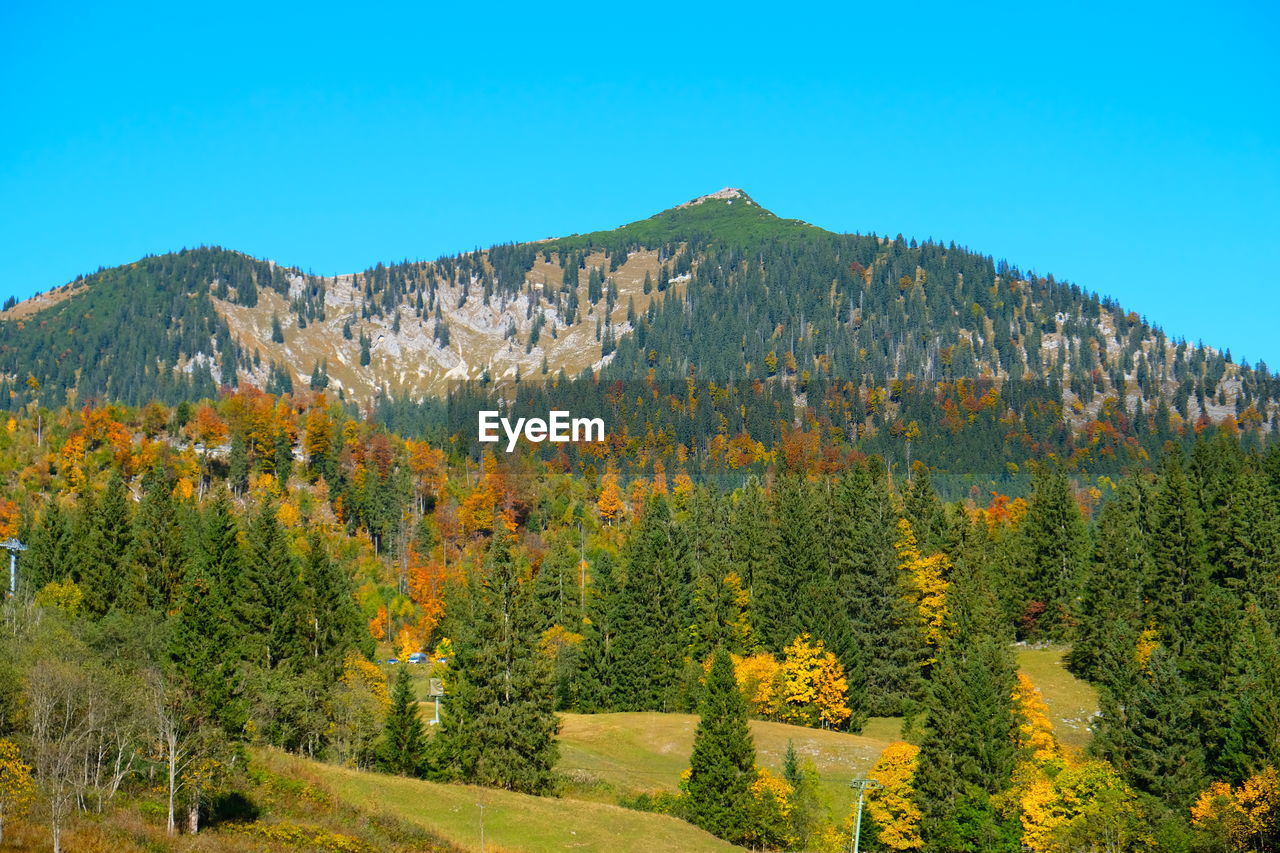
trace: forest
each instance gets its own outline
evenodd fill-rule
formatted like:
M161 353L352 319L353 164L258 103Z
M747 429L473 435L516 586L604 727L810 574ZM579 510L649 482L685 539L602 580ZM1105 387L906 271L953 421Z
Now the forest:
M872 719L895 718L901 735L873 763L862 850L983 851L1269 851L1280 843L1280 513L1280 451L1242 419L1190 422L1164 410L1103 474L1081 464L1076 433L1017 458L1019 490L938 488L938 469L850 442L828 420L835 391L802 399L757 386L759 426L704 427L753 409L713 383L599 385L595 392L620 415L610 441L549 452L479 453L458 433L397 434L392 410L361 412L315 388L274 395L243 384L193 402L40 406L35 376L0 430L0 538L23 541L0 649L0 833L72 850L111 814L148 812L172 839L226 836L259 789L262 749L275 749L347 767L572 800L573 784L558 770L560 713L687 712L699 719L689 766L677 790L645 793L622 804L678 817L740 846L775 850L846 850L853 814L833 812L817 793L807 759L790 752L781 774L760 767L749 720L856 733ZM1064 745L1047 717L1039 689L1015 664L1015 648L1066 646L1069 670L1100 692L1087 749ZM405 666L384 665L420 652L445 689L438 727L429 725ZM954 382L960 400L987 398L994 386Z

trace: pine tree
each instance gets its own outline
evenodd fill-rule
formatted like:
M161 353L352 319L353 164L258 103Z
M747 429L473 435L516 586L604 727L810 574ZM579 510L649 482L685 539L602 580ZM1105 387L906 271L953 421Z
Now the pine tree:
M407 665L402 665L396 675L391 698L391 705L385 721L382 741L379 752L380 765L387 772L411 777L421 775L424 765L427 743L423 726Z
M616 568L611 554L601 553L593 561L591 583L587 605L582 650L572 686L572 705L581 712L592 713L613 710L614 695L611 680L614 667L613 662L616 614L622 606L622 593L615 580Z
M1221 746L1213 766L1212 777L1237 783L1269 766L1280 764L1280 641L1261 607L1252 601L1245 607L1245 615L1232 646L1231 671L1226 688L1216 699L1225 701L1229 726L1221 740Z
M19 580L23 589L32 593L36 592L52 581L60 581L66 578L70 568L74 548L73 521L63 509L55 495L48 503L42 515L28 539L29 550L22 555L19 573Z
M310 654L315 664L325 669L334 679L340 675L346 653L355 648L366 635L350 578L330 555L318 528L313 528L308 535L306 556L303 567L303 586L308 607L307 633Z
M73 578L79 584L84 595L84 605L89 614L104 615L114 607L131 608L141 602L142 590L133 571L133 537L132 514L124 481L117 472L112 474L104 494L96 500L87 492L81 497L81 520L77 526L72 556Z
M817 504L809 484L799 474L787 473L780 477L775 487L773 516L776 520L773 558L762 565L752 584L754 631L768 650L778 653L799 634L809 630L797 608L821 576L821 556L823 550L815 523Z
M1144 493L1138 485L1128 482L1103 508L1099 519L1094 557L1084 580L1076 638L1068 657L1068 665L1076 676L1097 682L1104 677L1104 662L1109 648L1118 643L1126 650L1132 650L1143 627L1142 588L1144 579L1150 575L1152 566L1141 506Z
M550 660L538 651L538 614L527 584L523 583L508 534L495 522L495 535L486 557L483 580L475 579L470 583L471 611L465 623L454 619L455 675L450 695L442 706L440 731L433 745L434 763L449 777L472 783L532 794L543 794L552 787L558 752L555 737L559 724Z
M307 646L303 615L304 603L297 565L278 520L276 503L269 499L263 499L246 532L247 547L241 581L232 592L232 603L239 621L240 641L246 660L266 670L276 669L286 660L297 660L306 654Z
M1203 525L1199 504L1183 465L1181 452L1174 452L1164 458L1160 481L1153 495L1150 528L1154 533L1151 540L1153 566L1144 595L1149 602L1151 618L1165 643L1176 653L1183 647L1182 626L1185 606L1203 594L1208 582Z
M657 495L650 498L627 543L625 580L621 586L612 613L614 637L610 651L610 676L607 682L612 690L611 706L618 710L644 711L669 709L682 671L681 640L679 614L680 603L673 552L674 548L668 504L665 496Z
M689 775L685 788L686 809L689 821L717 836L735 843L745 839L750 831L747 807L750 799L749 789L755 778L755 746L747 722L748 711L746 701L737 685L729 653L721 649L714 656L698 709L700 719L695 734Z
M837 490L840 524L832 540L830 558L859 652L866 656L862 666L863 687L860 692L865 696L867 714L880 716L902 714L922 698L921 651L914 627L915 617L902 583L893 546L896 521L882 471L855 466L843 476ZM856 669L850 677L851 708L854 703Z
M187 540L182 531L177 508L172 495L175 479L157 464L147 472L143 479L143 493L135 520L135 558L142 589L151 608L162 611L167 610L173 602L179 585L186 574Z
M1205 783L1205 760L1198 733L1188 723L1189 696L1175 656L1165 647L1159 646L1150 652L1145 664L1133 655L1121 662L1102 691L1092 751L1110 762L1137 789L1160 799L1171 807L1184 809Z
M1065 474L1056 466L1041 466L1034 475L1033 490L1026 515L1021 524L1021 562L1023 573L1024 610L1022 616L1022 634L1031 637L1047 636L1062 637L1071 621L1078 593L1078 585L1088 553L1087 530ZM1036 617L1037 604L1044 606L1041 614Z
M927 701L928 725L921 747L917 777L917 800L922 810L922 834L928 851L1017 851L1017 833L996 814L990 798L1009 787L1016 759L1016 720L1013 700L1016 664L999 624L999 609L980 566L965 562L957 567L950 594L951 630L932 669Z

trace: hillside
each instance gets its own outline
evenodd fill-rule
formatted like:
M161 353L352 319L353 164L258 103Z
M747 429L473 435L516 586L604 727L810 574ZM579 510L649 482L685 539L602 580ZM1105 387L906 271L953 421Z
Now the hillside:
M273 771L319 784L342 801L361 809L374 810L411 824L415 824L468 850L480 850L482 824L485 849L516 853L537 853L556 850L604 850L640 853L706 853L739 849L671 816L639 812L605 804L537 797L467 785L447 785L412 779L349 770L276 753L267 755Z
M1125 465L1146 464L1170 437L1212 422L1264 437L1275 428L1280 385L1264 367L1233 364L1229 354L1175 340L1111 300L951 244L834 233L769 212L740 190L726 189L619 228L534 243L508 244L428 262L380 264L359 273L323 278L218 248L186 250L85 276L0 313L0 389L11 406L104 398L139 404L154 398L171 404L249 383L274 393L321 389L349 404L397 411L385 418L401 432L424 433L432 417L413 407L416 400L441 397L462 380L522 380L529 389L559 374L668 383L679 394L690 375L703 384L704 396L746 395L759 379L771 388L760 406L743 399L726 406L720 431L774 444L784 428L810 420L864 452L908 464L914 459L971 478L946 489L997 486L1028 460L1055 453L1095 476L1118 474ZM687 450L706 452L713 430L702 424L668 429L689 437ZM645 424L629 423L631 435L644 434Z

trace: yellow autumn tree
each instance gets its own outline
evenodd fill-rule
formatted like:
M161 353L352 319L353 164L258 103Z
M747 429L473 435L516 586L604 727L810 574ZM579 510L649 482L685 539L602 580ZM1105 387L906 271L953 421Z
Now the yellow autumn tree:
M4 842L4 832L7 822L10 818L23 812L32 800L35 790L31 772L31 766L22 761L22 757L18 746L10 740L4 739L0 741L0 843Z
M1191 810L1192 824L1238 851L1269 850L1276 848L1266 845L1275 840L1280 819L1280 776L1274 767L1268 767L1247 779L1235 788L1223 782L1216 782L1199 795Z
M936 652L945 637L948 612L947 605L947 591L950 585L945 576L950 573L951 565L945 554L937 553L926 557L920 552L918 542L909 522L902 518L899 522L899 538L895 545L898 556L900 570L905 576L912 603L916 611L920 635L930 654L924 663L927 667L936 661Z
M1131 851L1149 849L1153 843L1135 793L1106 761L1088 761L1078 764L1069 764L1052 777L1040 770L1022 789L1020 801L1023 849L1035 853L1065 853L1069 851L1102 849Z
M899 740L887 746L868 773L868 777L879 783L882 787L870 791L866 807L879 830L879 841L891 850L909 851L921 850L923 843L920 833L921 810L915 801L913 783L918 761L919 747Z
M737 684L747 700L753 715L763 717L772 715L774 707L775 695L778 691L779 663L773 655L766 652L761 652L747 656L732 656Z
M807 633L799 635L784 651L784 659L781 665L781 693L779 697L779 715L782 720L809 726L818 725L824 728L838 727L850 717L852 711L847 704L848 687L843 668L834 654L826 650L822 640L812 640Z
M1019 726L1018 738L1020 747L1031 762L1039 766L1061 763L1064 758L1063 750L1054 733L1048 714L1048 708L1039 690L1025 673L1018 671L1013 695Z

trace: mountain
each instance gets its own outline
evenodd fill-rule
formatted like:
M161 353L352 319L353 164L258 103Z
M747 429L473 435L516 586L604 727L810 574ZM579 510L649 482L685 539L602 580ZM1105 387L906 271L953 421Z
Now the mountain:
M1062 422L1081 432L1097 422L1124 435L1213 422L1267 434L1275 427L1280 387L1265 367L1234 364L1227 353L1173 339L1113 301L955 245L870 235L838 234L766 210L740 189L724 189L616 229L529 243L507 244L427 262L382 263L358 273L323 278L221 248L188 249L93 273L0 313L0 382L12 407L30 400L29 375L39 381L41 403L101 397L132 403L214 396L218 387L251 383L280 393L310 385L357 404L441 396L459 379L538 379L559 374L683 381L691 375L721 385L776 378L802 407L831 400L832 388L854 388L856 412L844 419L856 439L864 418L901 431L926 421L943 429L974 421L983 407Z

